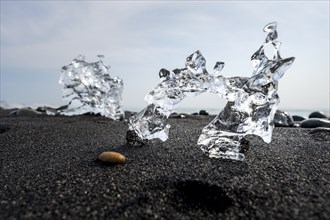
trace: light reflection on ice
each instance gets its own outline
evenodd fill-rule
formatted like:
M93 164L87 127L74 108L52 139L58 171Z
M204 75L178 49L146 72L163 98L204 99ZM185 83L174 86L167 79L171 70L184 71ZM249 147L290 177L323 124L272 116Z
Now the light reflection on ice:
M133 115L129 120L129 129L127 133L127 140L129 145L143 145L145 140L158 138L163 141L168 139L170 125L166 124L166 120L180 102L188 96L196 96L205 92L216 93L222 98L226 98L228 102L224 108L214 120L204 128L198 140L198 144L205 153L211 157L238 160L243 160L245 155L240 152L244 135L251 134L259 136L268 144L271 140L273 128L273 119L279 102L279 98L277 93L278 81L294 61L293 57L284 59L280 56L279 49L281 44L277 39L278 35L276 29L278 23L274 22L265 26L264 31L268 33L266 39L259 49L252 55L251 59L254 69L251 77L236 77L226 78L222 75L217 76L224 66L224 62L218 61L214 68L214 74L209 74L205 67L206 61L199 50L186 58L185 68L169 71L165 69L160 70L159 75L161 79L161 83L154 88L145 98L148 103L147 107L137 114ZM274 51L274 58L268 59L264 52L264 48L269 45L273 47Z
M98 55L99 61L90 63L85 61L85 57L81 55L72 61L69 65L62 67L59 83L63 85L63 99L69 101L69 103L67 107L58 110L57 114L68 115L79 115L87 113L101 114L101 115L117 120L122 119L124 113L121 106L123 87L123 81L117 77L112 78L109 73L110 66L104 66L102 59L105 57L102 55Z

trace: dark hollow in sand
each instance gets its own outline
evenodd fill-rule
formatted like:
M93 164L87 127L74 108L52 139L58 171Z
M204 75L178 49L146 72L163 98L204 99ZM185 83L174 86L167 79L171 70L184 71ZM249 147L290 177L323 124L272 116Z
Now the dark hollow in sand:
M123 122L116 122L100 116L75 116L71 117L38 115L34 116L10 116L0 113L0 164L1 168L0 189L0 219L154 219L158 218L163 219L330 219L330 132L310 134L311 129L293 128L274 128L273 141L268 145L259 138L250 136L246 138L249 144L245 161L241 162L207 158L196 144L202 128L212 120L214 116L202 116L168 120L171 125L170 137L167 142L154 140L142 147L128 147L125 143L127 124ZM124 154L127 160L124 165L108 165L98 161L97 156L104 151L114 151Z

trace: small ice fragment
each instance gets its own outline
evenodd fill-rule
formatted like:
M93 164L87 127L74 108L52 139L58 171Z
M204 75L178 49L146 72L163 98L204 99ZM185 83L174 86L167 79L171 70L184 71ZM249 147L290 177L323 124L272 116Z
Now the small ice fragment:
M263 32L266 32L271 33L276 31L277 26L277 22L272 22L270 23L265 26L263 30L265 31Z
M216 63L214 67L214 74L216 75L220 73L220 71L224 68L225 64L224 62L219 61L217 62Z
M104 59L104 55L97 55L97 56L100 60Z
M185 68L172 70L172 75L169 71L162 69L159 74L162 82L151 91L144 99L148 102L148 106L138 114L132 116L129 120L129 130L127 133L127 141L133 145L142 145L145 140L158 138L163 141L167 140L170 126L166 124L166 120L180 102L188 96L195 96L205 92L215 93L228 100L226 106L212 122L204 128L198 140L198 144L205 153L210 157L237 160L243 160L245 157L242 151L241 147L245 142L244 136L250 134L259 136L268 144L271 140L274 125L273 120L279 101L279 97L277 93L278 81L292 64L294 60L294 57L282 59L279 53L280 43L277 39L276 22L273 22L265 26L264 31L268 33L266 39L259 49L252 55L251 59L254 69L251 77L236 77L226 78L220 75L218 76L209 74L205 67L206 61L199 50L186 58ZM268 45L273 46L275 53L274 59L270 59L265 56L264 49ZM224 68L224 62L217 62L214 69L216 75Z
M272 42L277 39L278 35L276 30L277 26L277 22L272 22L268 24L264 27L263 31L268 33L268 35L265 41L265 43L268 43L270 41Z
M122 119L124 114L121 104L123 88L123 82L119 77L111 78L109 71L109 67L104 65L102 60L105 56L101 55L97 55L100 59L99 61L90 63L85 61L85 56L80 55L72 61L69 65L62 67L59 83L63 86L63 99L69 101L67 108L57 110L56 114L69 115L79 115L87 113L101 114L103 116L116 120Z
M170 71L167 70L163 68L163 70L162 68L159 72L159 76L161 79L162 80L168 79L170 76Z

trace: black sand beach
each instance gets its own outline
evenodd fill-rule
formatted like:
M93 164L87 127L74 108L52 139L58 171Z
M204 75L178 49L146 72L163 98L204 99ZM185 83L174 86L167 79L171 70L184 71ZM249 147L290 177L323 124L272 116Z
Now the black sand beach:
M309 133L311 129L303 128L275 128L272 142L267 144L257 137L248 137L250 144L244 163L218 159L210 159L204 155L196 144L201 129L212 120L214 116L197 116L181 119L170 119L171 128L169 141L165 142L155 140L143 147L129 147L124 143L128 124L124 122L116 122L100 116L75 116L71 117L38 115L24 116L9 116L8 111L0 110L0 219L330 219L330 132ZM126 155L126 163L121 165L107 165L97 160L98 155L104 151L115 151Z

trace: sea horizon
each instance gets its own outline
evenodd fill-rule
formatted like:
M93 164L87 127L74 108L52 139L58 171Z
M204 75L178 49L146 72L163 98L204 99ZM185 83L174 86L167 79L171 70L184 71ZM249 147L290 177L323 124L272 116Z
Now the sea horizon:
M278 110L284 111L289 113L291 115L298 115L303 117L308 118L309 114L313 112L318 111L322 112L329 117L330 117L330 109L322 108L283 108L279 107ZM211 115L216 115L224 108L222 107L218 108L210 107L201 108L195 107L180 107L180 106L174 110L174 112L181 113L189 113L187 114L197 113L201 110L205 110L206 111ZM0 107L4 109L26 108L31 107L29 108L35 109L39 107L43 107L46 106L56 108L60 107L60 105L56 106L57 105L47 104L35 104L29 105L18 103L9 103L5 101L1 100L0 103ZM132 106L126 107L124 105L123 110L126 111L137 112L141 111L144 107L136 107Z

